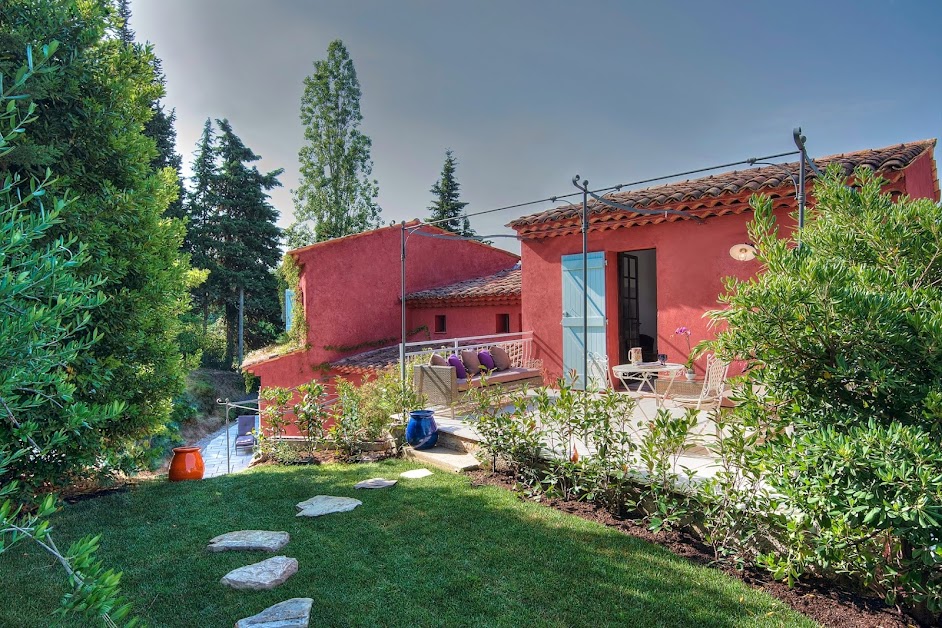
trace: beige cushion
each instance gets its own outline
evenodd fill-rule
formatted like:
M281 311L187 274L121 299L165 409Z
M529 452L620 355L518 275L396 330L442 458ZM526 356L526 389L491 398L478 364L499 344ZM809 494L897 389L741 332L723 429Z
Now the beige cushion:
M504 371L497 371L493 372L487 376L486 381L488 385L503 384L514 382L527 379L541 378L541 370L519 367L514 367ZM482 386L482 379L480 374L468 379L457 379L457 389L462 392L466 391L470 388L476 388Z
M436 354L432 354L429 364L433 366L449 366L449 365L446 359L440 355Z
M502 371L491 374L487 379L487 384L493 384L508 383L530 378L539 377L542 373L537 369L529 369L520 367L516 367L506 371Z
M495 366L497 371L505 371L511 367L511 361L509 355L502 347L496 346L490 348L490 353L494 361Z
M472 350L461 351L461 358L469 377L477 374L481 372L482 366L477 355L477 352Z

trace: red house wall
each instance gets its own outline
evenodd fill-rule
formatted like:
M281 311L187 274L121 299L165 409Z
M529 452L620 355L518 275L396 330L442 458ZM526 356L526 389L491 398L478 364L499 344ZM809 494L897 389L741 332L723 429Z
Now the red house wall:
M676 328L685 326L691 329L691 344L712 336L703 312L717 308L717 297L723 290L723 276L734 276L744 279L758 271L758 262L739 262L728 256L732 245L747 242L746 225L750 216L744 214L711 218L700 224L690 221L641 226L589 234L589 251L604 251L606 259L606 315L608 322L606 343L610 364L619 363L618 253L649 249L656 251L657 331L656 345L660 353L667 353L669 362L684 362L687 357L686 339L672 335ZM562 256L581 252L581 235L526 241L522 248L523 328L533 331L537 352L550 376L556 378L563 374L561 317L562 307L561 271L560 260ZM782 210L777 215L785 221L790 221ZM535 300L528 295L540 295Z
M401 230L399 226L392 226L312 245L291 252L301 268L300 285L308 328L308 349L253 365L245 369L260 377L262 386L293 387L323 375L320 365L373 348L364 345L388 338L390 345L398 342L401 333L400 276ZM406 292L414 292L452 284L467 279L490 275L513 266L520 259L512 253L476 242L433 238L413 234L407 239ZM492 333L493 316L473 314L474 308L458 308L470 310L457 318L456 323L472 335ZM433 227L422 227L423 232L437 234L444 232ZM486 325L475 329L476 324Z
M938 202L940 198L939 182L935 170L935 162L930 151L915 160L911 165L906 168L905 193L912 198L928 198Z
M417 341L429 338L430 340L497 334L497 316L503 314L508 314L510 319L510 332L521 332L521 304L513 305L484 305L410 308L407 317L409 330L425 326L429 332L422 331L411 339ZM446 315L446 331L442 333L435 333L435 315Z

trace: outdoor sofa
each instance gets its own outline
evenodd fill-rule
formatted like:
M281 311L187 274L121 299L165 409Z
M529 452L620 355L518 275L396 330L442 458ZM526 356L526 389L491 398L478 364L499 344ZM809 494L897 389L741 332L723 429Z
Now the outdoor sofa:
M525 360L521 352L515 350L516 346L503 346L496 345L488 347L476 347L460 351L461 357L455 354L449 356L450 364L440 353L432 353L428 364L414 364L413 369L413 377L416 391L426 396L430 404L449 407L454 417L454 408L468 390L482 386L499 386L503 389L521 388L525 385L538 386L543 384L541 365L539 361ZM480 361L473 358L477 355L493 352L496 359L494 364L481 366ZM466 377L459 377L462 365ZM461 360L460 367L456 362L456 358Z

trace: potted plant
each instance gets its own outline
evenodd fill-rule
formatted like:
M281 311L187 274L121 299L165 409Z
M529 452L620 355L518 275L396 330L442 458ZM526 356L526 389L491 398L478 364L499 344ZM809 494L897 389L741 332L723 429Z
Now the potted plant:
M674 335L677 336L683 336L686 342L687 348L687 360L684 362L686 369L685 373L687 381L692 382L695 380L696 373L693 367L694 356L693 355L690 340L691 332L689 328L685 326L680 326L675 330Z

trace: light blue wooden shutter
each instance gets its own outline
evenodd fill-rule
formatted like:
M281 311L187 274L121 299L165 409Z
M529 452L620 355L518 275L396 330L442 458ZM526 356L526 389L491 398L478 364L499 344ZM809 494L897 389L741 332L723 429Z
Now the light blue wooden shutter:
M292 318L294 303L293 304L294 296L294 291L290 289L285 289L285 330L290 332L292 324Z
M583 338L583 288L582 253L562 257L562 310L563 356L564 377L578 389L584 389L584 354L586 343ZM588 331L587 347L589 352L606 355L605 338L606 323L605 312L605 261L603 252L587 253ZM576 374L574 381L570 375L574 370Z

